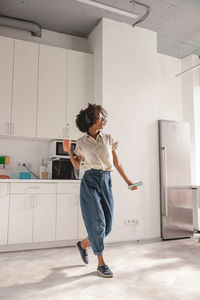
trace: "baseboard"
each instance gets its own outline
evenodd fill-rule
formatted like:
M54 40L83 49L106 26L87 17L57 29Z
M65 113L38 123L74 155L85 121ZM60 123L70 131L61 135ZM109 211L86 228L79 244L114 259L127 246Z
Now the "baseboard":
M105 240L105 242L106 245L111 245L116 244L117 246L117 244L121 245L124 244L143 243L147 243L158 242L162 241L161 237L153 237L151 238L143 238L135 240L131 240L115 241L110 241L106 242Z
M75 246L77 240L70 240L68 241L59 241L43 242L19 244L3 245L0 246L0 252L6 252L17 251L32 250L50 248L54 248L71 246Z
M75 246L77 241L78 240L70 240L68 241L55 241L47 242L18 244L4 245L0 245L0 253L3 252L21 251L30 250L54 248L64 247ZM153 238L139 239L135 240L119 241L110 241L104 243L107 245L118 245L138 243L149 243L162 241L160 237L155 237Z

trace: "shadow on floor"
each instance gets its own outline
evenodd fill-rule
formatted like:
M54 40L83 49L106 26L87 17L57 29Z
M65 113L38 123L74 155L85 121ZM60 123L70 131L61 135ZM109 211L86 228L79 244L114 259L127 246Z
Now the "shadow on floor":
M71 266L67 266L52 268L50 269L51 273L40 281L38 282L33 282L22 284L16 284L6 287L1 287L0 290L0 299L4 299L8 300L12 299L25 299L26 295L27 292L30 296L30 294L36 292L40 292L50 289L48 288L59 287L60 285L64 285L66 289L66 285L86 277L94 276L98 277L97 272L95 271L87 273L87 270L84 274L78 275L74 275L70 276L70 272L65 273L65 270L69 270L77 268L83 268L87 266L83 265L69 265ZM84 283L82 283L83 285L84 287Z

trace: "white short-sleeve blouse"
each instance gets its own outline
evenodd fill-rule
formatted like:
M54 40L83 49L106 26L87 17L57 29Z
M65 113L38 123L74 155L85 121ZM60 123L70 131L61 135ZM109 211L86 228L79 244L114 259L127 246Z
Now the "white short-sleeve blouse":
M114 170L113 165L113 161L112 150L117 148L118 144L111 136L111 135L100 132L97 137L96 140L89 135L87 134L77 140L75 151L75 155L82 156L84 160L84 170L95 169L107 171L112 171Z

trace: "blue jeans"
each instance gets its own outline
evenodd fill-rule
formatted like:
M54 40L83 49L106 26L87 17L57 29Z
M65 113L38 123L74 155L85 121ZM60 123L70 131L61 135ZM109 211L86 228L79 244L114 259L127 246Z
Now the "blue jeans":
M113 220L113 203L112 186L110 172L100 170L90 169L85 172L83 177L81 181L80 194L80 202L82 214L88 235L93 251L95 255L102 255L104 248L104 238L111 232Z

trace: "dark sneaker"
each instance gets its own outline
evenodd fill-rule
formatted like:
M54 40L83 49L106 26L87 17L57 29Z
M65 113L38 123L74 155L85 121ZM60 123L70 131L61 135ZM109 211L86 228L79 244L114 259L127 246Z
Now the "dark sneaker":
M106 264L102 266L98 266L97 271L98 272L100 276L107 277L107 278L109 277L113 277L113 273L112 272Z
M77 243L77 247L80 253L82 259L85 264L88 264L88 255L87 250L83 249L81 246L81 242L80 241Z

